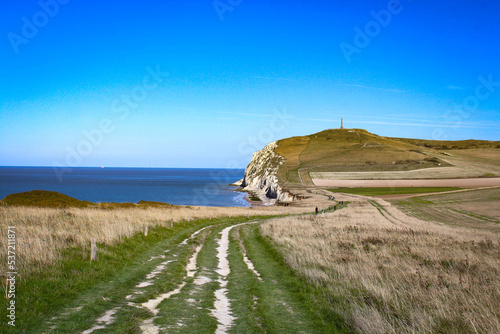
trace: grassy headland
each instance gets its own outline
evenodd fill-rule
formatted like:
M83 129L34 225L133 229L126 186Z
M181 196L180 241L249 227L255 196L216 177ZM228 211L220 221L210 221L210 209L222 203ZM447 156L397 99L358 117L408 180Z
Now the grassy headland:
M294 187L313 186L310 173L335 172L369 172L392 171L407 171L423 169L433 167L435 171L445 167L454 167L447 174L446 178L481 176L500 176L500 141L480 141L476 140L456 141L438 141L382 137L361 129L330 129L312 135L287 138L278 141L276 153L285 158L284 163L279 167L278 176L281 185L288 188Z

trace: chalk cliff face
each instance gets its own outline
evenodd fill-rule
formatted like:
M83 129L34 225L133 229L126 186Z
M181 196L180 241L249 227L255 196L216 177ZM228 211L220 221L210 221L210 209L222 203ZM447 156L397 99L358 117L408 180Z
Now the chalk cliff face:
M254 153L251 161L247 167L241 185L242 188L253 191L258 195L267 199L282 201L289 201L293 199L292 195L285 191L279 186L278 181L277 174L279 167L285 159L274 152L277 147L277 142L271 142L261 150Z

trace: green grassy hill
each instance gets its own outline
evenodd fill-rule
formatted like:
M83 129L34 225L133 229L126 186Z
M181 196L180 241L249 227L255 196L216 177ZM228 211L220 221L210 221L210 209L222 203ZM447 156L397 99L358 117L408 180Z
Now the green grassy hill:
M57 207L61 208L70 207L89 207L94 205L94 203L79 200L69 196L53 191L33 190L33 191L11 194L5 197L1 202L3 205L16 206L46 207Z
M500 141L480 141L476 140L454 141L439 141L382 137L361 129L330 129L312 135L295 137L279 140L276 153L283 156L285 160L278 173L279 182L285 186L300 185L313 185L308 173L315 172L346 172L369 171L402 171L433 167L447 167L454 166L456 162L450 163L452 155L457 160L467 160L463 154L459 157L454 154L454 151L487 150L492 157L488 161L500 166Z
M118 203L112 202L94 203L77 199L64 194L53 191L33 190L33 191L11 194L0 201L0 205L9 206L45 207L48 208L66 208L70 207L85 208L93 208L114 209L134 207L144 208L153 207L175 207L172 205L167 203L148 201L140 201L136 204L132 203Z

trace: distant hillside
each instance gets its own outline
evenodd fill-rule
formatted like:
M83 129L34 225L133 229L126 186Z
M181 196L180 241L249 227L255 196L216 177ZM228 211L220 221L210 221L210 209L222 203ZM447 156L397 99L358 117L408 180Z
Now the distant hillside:
M244 185L252 185L252 190L262 189L265 193L270 193L276 198L275 194L286 194L288 188L296 186L314 186L309 173L354 172L366 172L407 171L431 168L436 177L454 178L500 176L500 141L467 140L455 141L443 141L382 137L361 129L331 129L310 135L287 138L269 144L262 151L256 152L245 174ZM273 157L274 165L267 157Z
M428 148L416 145L406 140L378 136L362 129L331 129L307 136L293 137L277 141L276 154L284 157L285 161L278 173L278 179L285 184L290 183L303 183L307 185L312 185L309 175L310 172L328 172L333 171L338 172L351 171L391 171L415 169L450 165L443 160L427 154Z
M393 138L393 139L409 143L413 145L436 149L463 149L486 148L500 148L500 141L473 140L473 139L468 140L450 141L431 140L415 139L397 138Z
M3 205L18 206L45 207L57 207L61 208L70 207L88 207L94 205L94 203L78 200L72 197L53 191L33 190L33 191L11 194L7 196L1 201Z

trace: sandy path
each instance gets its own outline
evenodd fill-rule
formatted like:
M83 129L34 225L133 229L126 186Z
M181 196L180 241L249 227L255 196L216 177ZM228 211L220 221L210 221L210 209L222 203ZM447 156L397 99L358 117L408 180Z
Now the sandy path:
M339 200L350 201L348 208L351 208L371 206L377 209L368 214L372 216L382 215L390 225L387 226L390 228L395 226L399 228L408 229L418 231L436 233L442 235L449 235L460 240L470 240L471 232L473 233L475 238L486 240L491 237L490 232L466 228L441 224L430 221L422 220L416 217L408 215L399 209L383 199L375 197L368 197L360 195L337 193L335 197Z
M218 240L217 257L219 260L216 272L218 273L219 277L218 281L221 287L215 291L215 297L214 308L212 311L212 315L216 318L218 323L216 331L217 334L221 334L226 333L231 327L235 318L232 314L230 301L227 296L227 286L228 282L227 278L231 271L230 269L228 257L229 243L229 232L234 228L238 226L256 223L254 222L247 223L243 223L230 226L222 230L220 239ZM261 280L260 274L255 269L252 263L244 253L244 260L250 270Z
M487 187L500 186L500 178L471 178L467 179L416 179L412 180L408 179L406 180L358 180L312 179L316 186L345 187L353 187L357 188L366 187L468 187L472 188L477 187Z
M250 271L254 273L257 277L259 281L263 281L262 280L260 273L256 271L255 267L252 261L248 258L246 253L244 249L243 251L243 259L247 266Z
M224 333L231 327L235 318L232 316L230 302L227 296L227 277L230 272L228 257L229 239L229 231L237 225L233 225L222 230L220 239L218 240L217 257L219 259L218 266L216 271L219 275L219 280L220 288L215 291L214 311L212 309L212 315L216 318L218 323L216 331L217 334Z
M88 334L92 333L97 330L101 329L105 329L107 325L110 325L114 320L113 316L115 315L118 309L119 308L115 308L110 310L109 310L102 316L96 320L96 324L92 327L89 329L82 332L81 334Z

